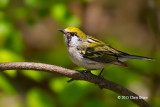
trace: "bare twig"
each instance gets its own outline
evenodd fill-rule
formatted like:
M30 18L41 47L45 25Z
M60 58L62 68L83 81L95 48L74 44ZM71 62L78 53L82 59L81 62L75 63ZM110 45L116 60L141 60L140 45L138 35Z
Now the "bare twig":
M75 71L68 69L53 65L46 64L40 63L23 62L14 62L10 63L0 63L0 70L34 70L45 71L47 72L61 74L61 75L69 77L73 79L74 80L82 80L90 82L96 84L101 88L105 88L111 90L124 96L133 96L139 98L139 96L127 89L113 82L103 78L101 78L97 76L90 73L83 73ZM141 99L129 99L141 107L151 107L145 100Z

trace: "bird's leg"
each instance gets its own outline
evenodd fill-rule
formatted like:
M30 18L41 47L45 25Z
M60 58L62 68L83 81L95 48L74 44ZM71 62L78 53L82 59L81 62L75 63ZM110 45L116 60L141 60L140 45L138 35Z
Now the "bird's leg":
M74 79L72 78L66 82L69 82L67 83L74 81Z
M104 69L104 67L100 72L98 76L99 77L100 77Z

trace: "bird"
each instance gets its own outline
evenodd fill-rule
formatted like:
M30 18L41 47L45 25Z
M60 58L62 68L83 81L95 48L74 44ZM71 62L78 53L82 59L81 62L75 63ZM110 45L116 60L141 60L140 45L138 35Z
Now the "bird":
M125 67L129 67L123 62L131 59L136 59L149 60L153 60L152 58L144 57L143 56L131 55L127 53L117 50L119 49L114 48L110 45L103 42L99 40L94 37L87 35L77 27L75 27L71 26L64 29L57 29L64 34L64 39L67 49L69 55L72 61L73 62L77 65L86 69L81 71L89 72L92 70L101 70L98 76L102 76L101 75L105 67L109 65L116 65Z

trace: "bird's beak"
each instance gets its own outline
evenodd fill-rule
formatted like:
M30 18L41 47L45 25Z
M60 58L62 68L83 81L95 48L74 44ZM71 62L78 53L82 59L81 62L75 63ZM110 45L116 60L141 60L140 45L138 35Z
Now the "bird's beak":
M58 29L60 32L65 33L64 29Z

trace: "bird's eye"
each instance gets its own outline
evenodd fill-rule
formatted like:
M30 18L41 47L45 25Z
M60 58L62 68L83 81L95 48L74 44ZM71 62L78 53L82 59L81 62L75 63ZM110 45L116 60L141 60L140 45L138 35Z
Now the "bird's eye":
M76 34L73 32L70 33L72 37L73 36Z

